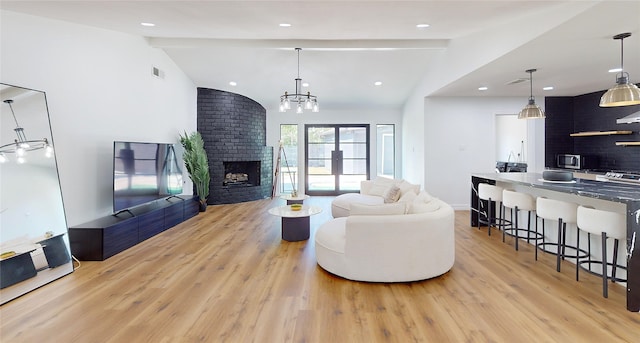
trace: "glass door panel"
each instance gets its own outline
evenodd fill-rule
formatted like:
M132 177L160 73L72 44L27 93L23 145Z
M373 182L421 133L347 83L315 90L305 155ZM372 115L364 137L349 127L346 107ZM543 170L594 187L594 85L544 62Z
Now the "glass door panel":
M360 181L368 178L369 170L369 148L368 135L369 129L368 125L307 125L305 137L306 143L307 184L306 193L312 195L336 195L341 193L358 191L360 187Z

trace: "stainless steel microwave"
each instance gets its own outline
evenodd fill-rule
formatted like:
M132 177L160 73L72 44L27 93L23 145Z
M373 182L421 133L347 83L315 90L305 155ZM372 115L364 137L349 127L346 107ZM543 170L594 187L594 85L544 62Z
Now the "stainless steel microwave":
M591 158L583 155L573 154L558 154L556 157L557 167L567 169L587 169L592 168L593 162Z

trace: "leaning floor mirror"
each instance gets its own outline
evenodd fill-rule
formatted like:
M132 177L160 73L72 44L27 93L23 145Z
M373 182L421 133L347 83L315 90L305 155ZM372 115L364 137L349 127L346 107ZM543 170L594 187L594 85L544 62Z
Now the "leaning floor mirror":
M70 273L74 270L70 251L67 226L58 174L54 142L52 135L45 92L0 83L0 255L0 304L3 304L32 290Z

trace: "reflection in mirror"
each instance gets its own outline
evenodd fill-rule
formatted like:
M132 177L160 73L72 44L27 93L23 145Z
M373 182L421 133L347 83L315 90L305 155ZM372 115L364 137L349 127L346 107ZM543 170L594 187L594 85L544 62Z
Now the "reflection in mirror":
M8 85L0 84L0 250L0 305L73 271L73 265L68 241L67 228L58 173L46 99L44 92Z

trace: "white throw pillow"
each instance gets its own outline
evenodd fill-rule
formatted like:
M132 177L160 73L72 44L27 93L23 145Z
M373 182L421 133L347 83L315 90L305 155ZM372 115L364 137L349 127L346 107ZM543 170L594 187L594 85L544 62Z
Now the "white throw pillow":
M433 198L430 194L425 191L421 191L417 196L415 200L421 202L426 203L430 202Z
M385 193L384 198L384 202L387 203L393 203L397 202L401 195L399 187L394 185Z
M398 203L375 205L371 205L351 204L350 215L386 215L405 214L406 207L405 203L396 202Z
M373 195L377 196L384 197L385 195L389 190L392 186L393 185L382 184L378 184L374 183L370 188L367 194L368 195Z
M402 195L403 195L411 191L412 192L416 194L420 193L420 185L418 185L412 184L404 180L401 180L398 184L399 187Z
M411 192L407 192L399 198L398 202L412 203L416 198L417 196L415 193Z
M415 214L420 213L433 212L439 209L440 208L440 204L438 202L434 201L427 203L420 202L414 201L411 205L408 214Z

